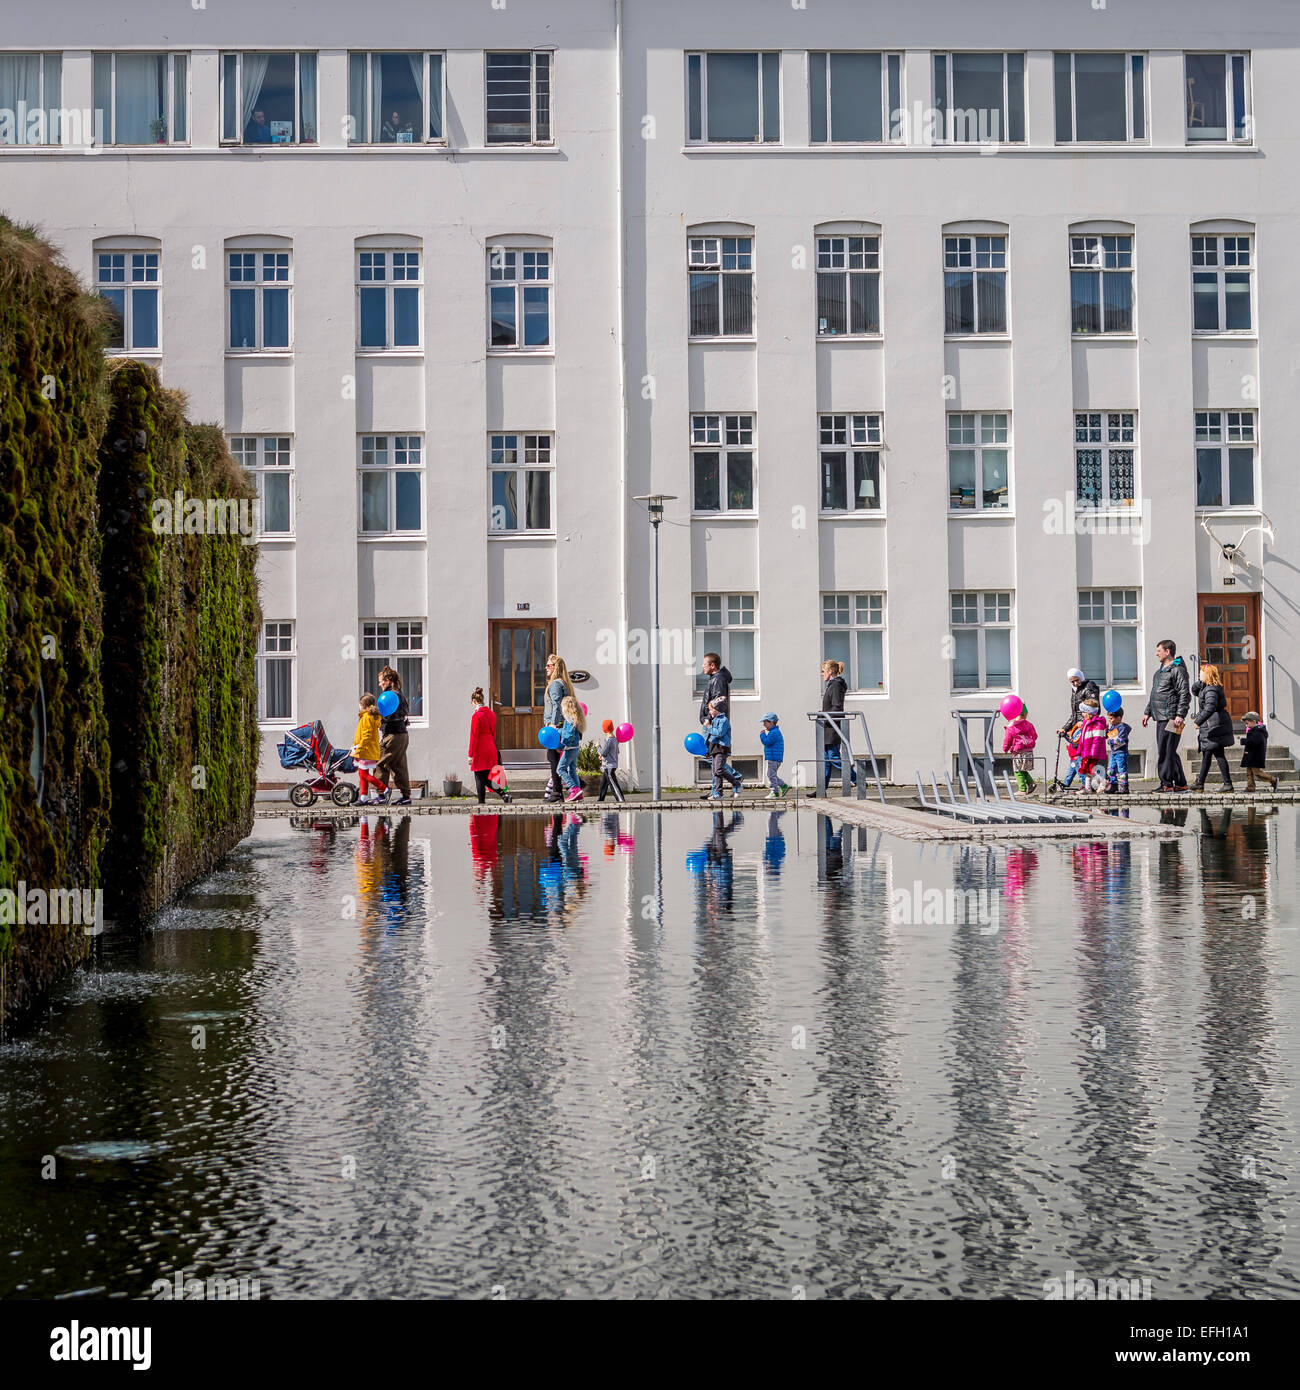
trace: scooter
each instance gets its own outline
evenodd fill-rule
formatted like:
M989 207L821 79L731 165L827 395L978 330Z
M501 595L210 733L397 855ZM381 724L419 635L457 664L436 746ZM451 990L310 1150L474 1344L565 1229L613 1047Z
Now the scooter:
M1065 786L1059 775L1059 765L1062 739L1063 735L1058 732L1057 736L1056 759L1053 776L1048 786L1048 793L1053 794L1065 792Z

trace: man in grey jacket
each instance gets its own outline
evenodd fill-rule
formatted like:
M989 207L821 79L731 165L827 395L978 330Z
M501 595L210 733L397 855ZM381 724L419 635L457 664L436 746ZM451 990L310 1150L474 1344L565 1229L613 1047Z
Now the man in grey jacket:
M1157 765L1161 791L1187 791L1187 783L1183 766L1178 751L1178 744L1191 702L1189 677L1181 658L1177 657L1175 642L1169 638L1157 643L1156 654L1159 664L1153 678L1150 696L1142 717L1143 728L1153 717L1156 722Z

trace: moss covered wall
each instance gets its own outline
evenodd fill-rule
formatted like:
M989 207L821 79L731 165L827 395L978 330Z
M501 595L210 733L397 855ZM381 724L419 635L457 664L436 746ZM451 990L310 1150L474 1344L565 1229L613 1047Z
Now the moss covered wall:
M153 525L155 500L254 500L254 495L216 427L187 425L182 397L164 388L152 368L121 360L109 372L109 418L101 454L99 494L103 542L102 583L105 601L104 686L112 743L112 821L105 865L105 891L115 917L144 917L213 865L251 830L258 750L255 674L256 636L260 623L255 574L257 549L236 534L158 533Z
M109 748L100 677L101 604L96 506L97 454L106 414L102 346L104 311L34 234L0 218L0 605L0 887L16 891L19 882L45 890L95 887L107 824ZM20 1012L84 953L87 938L80 927L0 924L0 965L4 972L3 1013ZM40 798L31 773L33 730L43 689L46 718L44 786Z
M258 754L254 657L260 620L255 574L258 549L238 535L159 534L152 525L157 498L252 499L247 479L231 458L218 428L186 422L183 399L140 363L103 357L106 306L84 290L39 237L0 218L0 711L0 890L103 888L107 917L141 919L209 869L251 829ZM88 938L81 927L0 925L0 1018L19 1015L85 953ZM33 728L43 693L47 713L43 792L31 775Z

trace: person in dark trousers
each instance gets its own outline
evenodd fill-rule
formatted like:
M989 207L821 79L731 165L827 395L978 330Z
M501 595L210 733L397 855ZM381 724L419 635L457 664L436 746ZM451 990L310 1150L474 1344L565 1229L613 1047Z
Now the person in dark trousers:
M823 662L821 669L823 685L822 711L831 714L832 718L823 722L824 771L827 795L829 795L832 776L842 781L842 764L843 748L838 730L843 721L832 716L843 713L847 684L843 676L844 665L833 658ZM851 785L857 785L856 768L850 767Z
M407 761L409 738L408 703L403 693L400 675L392 666L385 666L379 673L380 691L392 691L398 695L398 708L390 715L380 717L380 755L373 775L384 782L387 788L380 798L394 805L410 805L411 791ZM390 799L394 786L401 794L395 802Z
M1234 790L1224 749L1236 742L1219 670L1215 665L1203 664L1200 669L1200 679L1190 687L1191 693L1198 697L1198 711L1193 720L1198 728L1198 741L1202 754L1200 773L1191 790L1202 791L1213 760L1218 763L1221 776L1221 788L1226 791Z
M719 698L713 702L711 721L706 732L707 748L712 770L710 800L719 800L722 795L722 781L727 781L733 788L733 798L740 796L743 786L743 779L737 770L729 764L731 749L731 725L725 710L723 700Z
M1161 791L1186 791L1187 784L1178 746L1191 700L1189 678L1183 662L1176 654L1176 645L1172 639L1163 639L1155 646L1158 666L1153 678L1150 696L1141 721L1144 728L1152 718L1156 721L1157 763Z
M565 697L575 695L565 660L554 653L546 658L547 685L545 693L543 723L559 729L565 724L560 704ZM545 749L550 774L542 799L547 802L563 801L566 795L557 769L562 749L558 746Z
M1254 793L1256 773L1276 791L1278 786L1278 778L1264 771L1267 757L1268 732L1258 712L1249 711L1242 716L1246 730L1243 742L1242 766L1246 773L1245 791Z
M623 802L624 798L617 775L619 752L619 746L612 719L605 719L602 723L602 731L605 736L599 748L601 760L602 773L598 796L599 801L605 800L607 790L611 790L617 802Z
M1080 720L1079 708L1085 700L1095 704L1101 703L1098 683L1087 678L1082 670L1076 667L1067 670L1067 679L1071 687L1071 706L1069 719L1056 731L1061 736L1066 736Z
M707 679L699 710L699 724L704 725L710 723L713 717L712 705L718 700L722 701L721 712L730 717L729 694L732 676L728 668L722 665L720 656L713 651L705 654L702 660L703 673Z
M468 764L475 777L478 804L485 804L487 789L491 788L503 803L510 803L509 793L489 783L489 772L500 762L496 738L497 720L494 712L486 706L483 689L477 686L471 696L472 711L468 752Z

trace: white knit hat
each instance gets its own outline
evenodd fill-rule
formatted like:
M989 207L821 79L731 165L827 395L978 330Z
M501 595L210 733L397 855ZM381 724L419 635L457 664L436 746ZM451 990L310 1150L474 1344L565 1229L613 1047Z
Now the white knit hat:
M1085 676L1083 671L1077 667L1068 669L1066 675L1067 680L1074 679L1084 680Z

